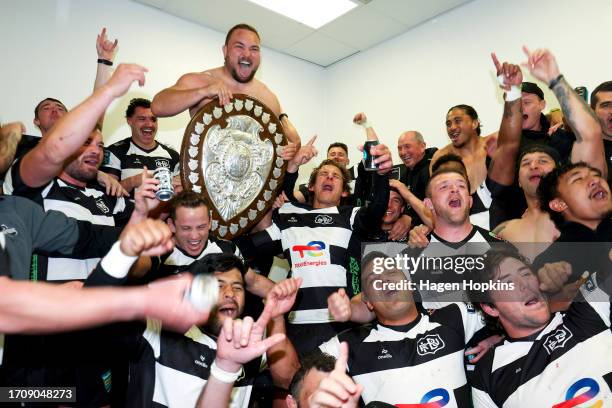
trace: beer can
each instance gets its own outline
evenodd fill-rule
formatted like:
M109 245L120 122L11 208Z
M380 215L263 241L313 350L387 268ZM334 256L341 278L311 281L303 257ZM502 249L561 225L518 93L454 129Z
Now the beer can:
M197 274L193 279L190 288L185 295L191 304L198 310L204 311L213 309L212 308L217 304L219 293L218 281L214 275L210 274Z
M374 171L378 170L378 165L373 162L376 157L372 156L370 152L370 148L379 144L379 141L366 141L364 145L363 152L363 161L364 167L366 171Z
M161 201L167 201L171 199L174 194L174 190L172 184L172 178L170 170L168 167L157 167L154 172L154 178L159 181L158 188L156 192L156 198Z

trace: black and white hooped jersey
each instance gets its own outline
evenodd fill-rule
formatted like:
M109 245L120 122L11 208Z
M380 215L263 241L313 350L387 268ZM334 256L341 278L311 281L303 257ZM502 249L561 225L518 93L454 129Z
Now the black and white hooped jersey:
M116 176L121 180L141 173L144 166L152 171L159 167L165 167L169 168L174 176L179 174L179 154L173 149L161 143L157 142L157 146L151 150L147 150L140 147L132 141L131 137L117 142L105 148L104 161L101 170L108 173Z
M415 321L407 325L399 326L386 326L379 323L370 324L345 331L320 346L320 350L338 358L341 341L346 341L349 347L348 372L355 382L363 385L362 400L366 404L372 401L379 401L398 406L422 407L469 407L470 393L464 367L464 347L474 333L483 327L482 318L474 309L463 304L452 304L443 308L420 314Z
M489 211L492 201L492 196L488 186L489 179L487 178L476 190L472 195L472 206L470 209L470 223L484 229L489 230L490 228L490 216Z
M152 270L150 276L151 280L170 276L185 270L191 264L209 254L218 253L226 253L233 254L242 259L242 254L236 245L230 241L228 241L209 236L206 245L198 257L193 257L185 252L176 245L172 251L153 260Z
M556 313L545 328L538 333L523 339L508 339L487 353L477 365L470 377L475 408L490 407L551 407L556 408L587 407L606 407L612 405L612 333L610 329L610 297L599 288L594 279L580 289L583 299L574 302L565 313Z
M272 225L265 230L252 236L252 242L258 253L265 252L270 255L284 254L291 267L291 277L301 277L303 281L288 321L295 324L316 323L324 323L332 321L327 308L327 297L340 288L348 288L348 292L352 295L355 283L359 286L359 276L351 277L348 265L348 247L355 229L360 229L367 207L344 206L315 209L307 205L287 203L274 212Z
M127 407L195 407L198 398L210 375L210 366L216 357L216 339L193 326L187 333L181 334L162 330L160 321L148 319L146 329L139 341L137 356L130 363L130 381L127 399ZM233 386L229 408L247 408L248 406L254 380L262 363L262 358L258 358L244 365L244 374Z
M474 225L472 231L460 242L450 242L442 238L433 232L429 236L429 243L427 247L421 250L408 249L404 251L414 258L421 258L421 262L415 270L405 271L406 275L410 274L409 278L417 283L419 292L423 300L432 303L438 303L439 308L446 302L470 301L465 291L449 290L438 292L434 290L426 290L428 285L421 284L421 282L444 283L459 283L463 289L463 281L470 279L470 271L476 267L484 266L484 259L480 256L485 254L494 244L503 242L484 229Z
M133 209L133 204L128 200L122 197L118 198L107 195L103 187L97 184L88 185L84 188L70 184L58 178L54 178L51 182L44 186L37 188L32 188L26 185L22 180L19 173L19 161L11 168L11 178L13 185L13 195L29 198L41 206L46 211L54 210L61 212L67 216L78 220L91 222L93 224L123 227L128 221ZM98 262L100 258L76 259L34 255L31 268L31 278L35 280L56 281L83 280L87 278Z

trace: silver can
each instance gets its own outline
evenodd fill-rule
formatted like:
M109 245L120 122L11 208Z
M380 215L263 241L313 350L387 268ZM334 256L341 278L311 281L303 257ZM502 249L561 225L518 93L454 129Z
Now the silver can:
M195 308L202 311L210 310L217 304L219 295L219 287L218 281L214 275L210 274L197 274L193 279L189 290L185 294L186 297Z
M172 183L172 178L170 170L168 167L157 167L154 172L154 178L159 181L158 188L156 192L156 198L161 201L168 201L173 197L174 193L174 189Z

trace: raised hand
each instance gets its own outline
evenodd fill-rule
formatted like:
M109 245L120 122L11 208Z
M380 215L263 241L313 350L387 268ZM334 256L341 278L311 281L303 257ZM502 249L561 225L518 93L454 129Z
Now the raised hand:
M561 291L566 284L572 273L572 267L568 262L562 261L560 262L548 263L543 265L537 272L538 279L540 283L539 287L541 291L546 292L555 293Z
M430 232L430 228L424 225L419 225L412 229L409 233L409 239L408 246L411 248L424 248L428 246L429 241L426 234Z
M172 237L172 233L167 224L159 220L146 219L139 222L128 223L120 235L120 248L123 253L128 256L158 256L168 252L174 247Z
M393 165L391 152L387 146L383 144L379 144L370 147L370 154L375 157L374 162L378 167L377 173L381 175L388 173L392 169ZM363 145L357 147L361 151L363 151Z
M104 87L110 90L113 97L117 98L125 94L128 90L133 82L137 81L140 86L143 86L145 82L145 73L149 71L140 65L134 64L120 64Z
M559 69L554 55L548 49L538 49L534 51L530 51L526 46L523 46L523 50L527 57L527 61L520 64L528 69L532 76L545 83L548 85L560 75Z
M103 28L101 32L97 37L96 46L97 54L99 59L105 59L111 61L113 61L118 43L118 39L115 39L114 42L107 39L106 32L106 28Z
M153 172L149 171L145 165L141 174L136 176L140 178L140 182L139 187L136 188L134 198L134 212L142 218L146 218L149 212L157 207L160 203L156 196L156 192L159 187L159 181L153 177Z
M215 360L218 366L227 371L234 372L238 370L240 366L260 356L271 347L286 339L284 334L276 334L270 337L263 339L264 335L265 329L269 321L269 315L264 312L255 323L251 317L247 316L242 320L238 319L234 320L229 318L225 319L221 331L217 340L217 352Z
M287 172L294 173L301 165L305 164L318 154L317 150L314 146L314 142L316 141L317 135L314 135L308 142L299 149L293 158L288 164Z
M348 346L346 342L340 343L340 354L336 362L334 370L320 382L316 390L308 399L308 408L315 408L331 407L350 408L357 407L359 403L359 399L363 390L363 385L359 384L355 384L351 377L346 374L346 369L348 358Z
M352 314L351 301L346 292L342 287L336 292L332 293L327 299L328 307L329 312L336 322L345 322L350 321Z
M279 282L271 289L266 298L266 303L260 318L264 318L268 321L277 317L281 316L290 311L295 301L299 288L303 282L302 278L289 278Z
M358 125L362 125L366 123L367 121L367 117L365 113L361 112L360 112L356 114L353 119L353 122Z
M281 146L281 151L280 156L283 160L290 161L294 158L298 150L297 145L294 143L289 142L286 146Z
M500 87L506 91L510 90L511 86L520 86L523 81L522 72L519 66L511 63L505 62L501 65L495 53L491 53L491 56L496 69L496 74L498 78L501 76L503 77L503 84L500 84Z

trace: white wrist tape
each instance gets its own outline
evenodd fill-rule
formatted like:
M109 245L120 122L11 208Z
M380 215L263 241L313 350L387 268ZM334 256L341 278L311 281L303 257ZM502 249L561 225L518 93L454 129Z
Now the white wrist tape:
M235 382L239 378L243 371L242 365L239 370L234 373L225 371L217 366L216 361L213 361L212 365L211 363L210 374L212 375L217 379L222 382L230 384Z
M359 125L361 126L365 129L370 128L372 127L371 123L366 120L362 123Z
M509 91L506 91L505 96L505 101L510 102L514 101L518 99L522 96L521 90L520 86L512 85ZM504 76L501 74L497 76L497 79L500 85L503 86L505 85L504 80Z
M102 259L101 264L102 267L106 273L115 278L121 279L126 277L131 267L138 257L125 255L120 248L120 241L117 241L111 248L107 255Z

